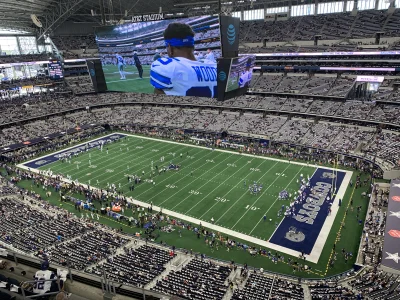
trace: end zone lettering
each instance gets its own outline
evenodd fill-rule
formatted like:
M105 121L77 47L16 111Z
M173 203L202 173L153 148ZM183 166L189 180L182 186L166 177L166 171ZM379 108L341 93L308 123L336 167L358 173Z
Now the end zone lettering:
M315 187L316 195L311 194L307 197L306 202L299 211L295 218L299 222L305 222L306 224L313 225L316 218L321 207L324 203L329 193L330 189L332 185L328 183L321 182L317 182Z
M305 201L295 204L295 214L293 217L289 216L285 217L277 228L270 240L271 243L300 252L311 253L329 214L329 208L331 204L338 205L338 195L333 202L327 200L329 194L331 198L332 186L332 179L336 179L335 191L337 190L339 196L343 193L346 187L342 185L347 172L338 170L334 175L331 170L322 168L317 168L315 172L310 179L310 188L305 188ZM335 212L332 214L335 216Z
M132 16L132 22L136 22L153 21L164 20L164 14L162 13L158 13L160 14L150 14L144 15Z

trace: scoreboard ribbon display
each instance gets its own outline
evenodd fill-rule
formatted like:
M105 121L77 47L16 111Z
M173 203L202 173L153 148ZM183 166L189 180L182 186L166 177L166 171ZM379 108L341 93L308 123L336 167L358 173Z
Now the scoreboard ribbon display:
M62 63L59 61L52 61L48 63L48 68L49 76L50 78L55 80L60 79L64 77Z

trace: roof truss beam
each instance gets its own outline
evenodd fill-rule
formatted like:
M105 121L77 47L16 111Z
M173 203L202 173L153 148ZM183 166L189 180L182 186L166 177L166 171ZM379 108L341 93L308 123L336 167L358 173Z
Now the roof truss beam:
M53 7L50 11L41 18L41 20L43 27L39 28L39 39L43 38L47 34L54 30L81 8L86 0L61 0L57 5Z

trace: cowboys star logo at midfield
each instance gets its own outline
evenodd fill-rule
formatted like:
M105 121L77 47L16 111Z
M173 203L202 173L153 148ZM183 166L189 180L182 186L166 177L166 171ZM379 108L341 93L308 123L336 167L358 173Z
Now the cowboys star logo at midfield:
M385 253L389 256L384 259L390 259L397 263L398 263L400 258L397 251L397 253L390 254L392 253L387 252Z

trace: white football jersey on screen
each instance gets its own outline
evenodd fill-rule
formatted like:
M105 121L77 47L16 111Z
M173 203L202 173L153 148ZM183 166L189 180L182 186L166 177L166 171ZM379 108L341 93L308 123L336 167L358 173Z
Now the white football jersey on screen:
M252 76L252 72L248 71L244 71L240 76L239 83L239 87L241 88L247 85L251 80Z
M212 51L210 52L205 55L205 59L204 62L211 63L216 63L215 57L213 52Z
M124 58L120 55L116 55L117 61L119 66L120 65L124 65L125 63L125 62Z
M152 63L150 73L150 83L157 89L163 90L167 95L184 96L213 97L217 97L217 68L216 63L210 64L195 61L180 57L173 58L160 58Z

